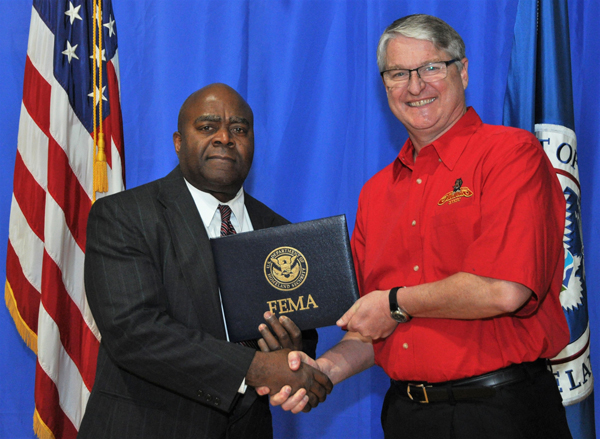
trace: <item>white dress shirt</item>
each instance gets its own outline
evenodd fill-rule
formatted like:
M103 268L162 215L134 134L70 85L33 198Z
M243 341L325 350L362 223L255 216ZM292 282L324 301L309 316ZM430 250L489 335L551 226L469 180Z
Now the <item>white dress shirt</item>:
M226 204L231 208L232 214L230 220L237 234L254 230L244 203L244 191L242 187L233 199L225 203L222 203L209 193L201 191L193 186L186 180L184 179L189 190L193 198L199 213L204 224L209 238L215 238L220 236L221 218L218 208L219 204Z
M215 238L220 237L221 221L221 216L218 207L221 204L226 204L231 208L232 212L230 220L237 234L254 230L244 202L244 191L242 187L233 199L225 203L219 201L212 195L206 192L200 190L191 185L185 178L184 180L193 198L206 230L209 238ZM245 393L247 388L244 378L238 390L239 393ZM229 340L227 332L227 326L225 325L227 340ZM221 302L221 308L223 312L222 301ZM225 317L223 313L224 321Z

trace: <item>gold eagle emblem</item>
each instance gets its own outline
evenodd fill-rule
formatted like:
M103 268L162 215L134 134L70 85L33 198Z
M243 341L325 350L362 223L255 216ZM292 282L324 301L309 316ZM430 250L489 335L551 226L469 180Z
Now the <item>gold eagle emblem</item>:
M308 264L303 254L293 247L279 247L271 252L265 260L264 267L265 276L268 282L275 288L284 291L294 290L305 282L308 272Z

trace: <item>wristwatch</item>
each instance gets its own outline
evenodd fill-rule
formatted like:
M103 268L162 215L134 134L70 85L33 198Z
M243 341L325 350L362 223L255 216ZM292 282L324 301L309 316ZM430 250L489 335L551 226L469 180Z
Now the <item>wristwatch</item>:
M406 323L411 320L411 316L403 309L398 305L397 298L397 291L401 288L406 288L404 287L395 287L390 290L389 296L389 300L391 317L399 323Z

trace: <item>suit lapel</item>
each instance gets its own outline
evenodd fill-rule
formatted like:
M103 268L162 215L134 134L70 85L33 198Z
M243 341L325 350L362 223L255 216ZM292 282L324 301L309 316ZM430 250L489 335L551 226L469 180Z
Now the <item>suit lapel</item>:
M195 308L202 326L210 329L211 333L219 338L226 339L218 290L218 284L216 276L210 242L203 223L192 197L187 187L178 166L162 182L157 198L160 203L165 207L164 214L167 225L170 231L175 253L194 303Z
M261 203L260 203L246 192L245 191L244 196L245 206L247 210L254 230L257 230L269 227L273 219L273 215L272 215L270 210L264 208Z

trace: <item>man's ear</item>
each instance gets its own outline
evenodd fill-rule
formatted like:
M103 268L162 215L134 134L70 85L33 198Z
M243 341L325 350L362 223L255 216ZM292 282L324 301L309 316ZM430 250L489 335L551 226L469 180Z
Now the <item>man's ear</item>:
M179 132L174 132L173 135L173 141L175 148L176 153L179 157L179 155L181 144L181 136Z
M468 60L467 58L463 58L460 62L464 65L460 73L462 82L463 84L463 88L466 90L469 81L468 72Z

